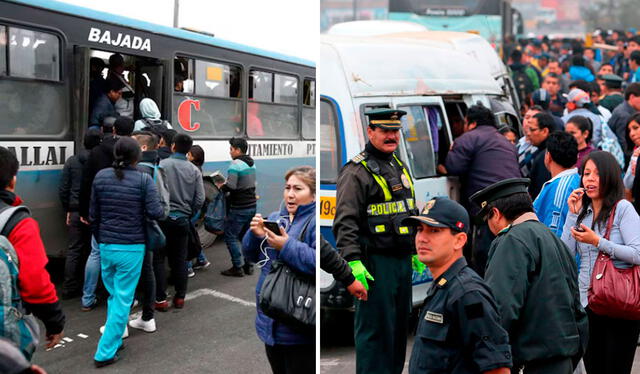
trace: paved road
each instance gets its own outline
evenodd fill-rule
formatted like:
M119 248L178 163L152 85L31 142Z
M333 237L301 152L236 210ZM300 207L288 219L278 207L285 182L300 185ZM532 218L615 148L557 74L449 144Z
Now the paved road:
M212 264L209 269L197 272L196 277L189 280L189 291L184 310L171 309L166 313L156 313L157 331L150 334L130 328L130 337L124 341L126 346L118 363L99 370L105 373L269 373L263 345L256 335L254 327L255 309L254 289L257 279L257 271L253 276L241 278L222 277L219 272L230 266L229 255L224 244L219 241L205 252ZM34 357L34 363L43 366L50 374L94 372L93 358L99 337L99 328L106 320L106 302L90 312L80 312L80 299L62 301L67 317L65 335L69 340L64 345L46 352L40 347ZM139 313L139 309L134 309L132 313Z
M344 331L352 331L352 326L349 325L348 318L340 317L340 322L328 329L321 330L320 367L320 374L351 374L355 373L355 356L353 343L353 339L348 336ZM632 374L640 374L640 348L636 350L634 365L632 370ZM405 369L403 373L408 373L408 361L410 356L414 338L411 335L408 340L407 351L407 358L405 362Z

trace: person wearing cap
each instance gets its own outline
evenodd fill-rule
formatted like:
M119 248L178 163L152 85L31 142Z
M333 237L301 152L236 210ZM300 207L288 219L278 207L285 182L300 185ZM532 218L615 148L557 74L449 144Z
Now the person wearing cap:
M353 274L368 290L368 301L355 300L355 321L356 373L402 373L406 352L407 332L411 307L413 236L412 228L402 223L402 219L416 214L415 197L412 178L402 162L395 154L400 138L401 118L407 112L385 108L380 108L365 112L370 121L367 133L369 140L364 150L353 158L342 168L337 179L336 208L333 230L338 249L349 264ZM415 262L413 263L421 274L425 266L420 269Z
M480 214L497 237L491 244L485 278L495 298L503 327L508 332L513 356L513 374L524 368L523 373L571 374L584 353L588 332L588 325L585 311L580 303L575 262L565 244L551 230L538 220L528 193L529 180L525 178L512 178L494 184L473 195L471 199L482 208Z
M409 365L409 374L438 373L474 373L508 374L512 365L511 352L507 333L501 325L495 301L491 291L484 281L468 266L462 252L469 232L469 217L465 209L458 203L445 197L437 197L427 202L421 214L405 219L405 223L416 226L415 243L419 260L428 266L433 276L434 280L427 293L418 318L418 325Z
M469 201L471 195L489 185L503 179L521 176L516 149L498 131L495 125L495 117L491 111L482 105L473 105L468 110L465 120L465 133L456 139L446 158L445 167L447 174L462 177L462 193L461 202L471 215L475 215L480 208ZM490 243L493 238L486 225L479 223L475 225L471 252L472 268L482 276L485 267L486 257ZM496 165L501 165L497 169Z
M576 115L580 115L589 118L593 125L592 145L597 146L602 139L602 126L600 117L585 107L591 102L589 93L588 93L581 89L573 87L567 96L567 101L566 108L568 113L562 117L563 122L566 124L570 118Z
M604 91L601 93L605 96L600 100L599 104L607 109L611 112L613 112L617 106L624 102L624 97L622 91L622 78L614 74L607 74L602 76L602 79L604 83Z
M629 119L635 112L640 111L640 83L632 83L624 90L624 102L616 107L613 112L611 118L608 123L609 126L615 134L625 154L627 163L633 148L633 144L627 144L626 137L626 130Z

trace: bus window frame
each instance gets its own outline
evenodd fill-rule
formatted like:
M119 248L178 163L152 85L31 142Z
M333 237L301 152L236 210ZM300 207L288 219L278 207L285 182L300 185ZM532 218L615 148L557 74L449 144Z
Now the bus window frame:
M250 137L247 133L247 127L246 125L244 133L248 140L249 139L257 141L265 141L286 140L290 141L295 140L305 140L302 136L302 124L303 94L300 86L301 76L296 73L283 71L262 67L258 65L250 65L247 67L246 82L247 86L246 93L246 99L245 114L248 110L248 105L251 103L255 103L275 106L296 107L300 109L297 112L297 132L295 137ZM268 73L285 75L297 78L298 88L296 104L269 102L254 100L249 98L249 87L250 73L252 70L256 70ZM272 80L272 99L275 95L275 76Z
M307 76L302 76L303 87L301 108L300 129L300 138L304 140L315 141L318 137L314 134L313 138L308 138L304 136L302 128L303 124L302 113L305 108L309 109L313 108L317 113L318 106L316 102L318 98L317 85L317 79ZM315 88L315 100L312 101L313 105L308 105L304 104L304 84L305 80L313 81ZM317 116L316 115L315 126L317 129L318 123Z
M64 32L58 28L45 26L38 24L25 22L17 23L4 19L0 19L0 26L5 26L7 39L6 50L6 61L7 75L0 75L0 83L4 80L20 82L33 82L58 86L66 87L64 94L64 105L68 113L66 124L57 134L0 134L0 138L7 140L19 140L23 139L31 141L41 140L42 141L72 141L76 126L74 122L72 102L72 95L73 85L68 79L73 75L68 73L65 63L67 59L69 41ZM9 31L9 27L20 28L33 31L48 33L58 38L59 43L58 47L59 67L59 80L49 80L34 78L16 77L10 75Z
M242 107L243 114L242 127L242 134L246 135L246 124L247 102L245 94L246 91L248 96L248 86L243 90L242 85L240 88L240 97L222 97L199 95L196 92L196 84L195 61L199 60L239 67L241 74L241 84L248 84L248 79L245 79L246 66L241 63L220 59L214 59L197 54L189 53L183 53L176 50L169 62L171 74L169 80L170 86L170 91L164 90L162 91L171 93L168 102L168 113L171 113L172 122L176 122L173 126L178 128L177 118L173 118L173 100L174 96L179 96L193 98L201 98L207 100L216 100L236 102L240 102ZM175 70L173 64L176 58L184 58L193 60L194 78L193 89L194 93L176 92L174 89ZM207 135L201 136L194 134L189 134L196 140L212 140L229 139L229 136L219 136Z
M37 25L27 24L20 24L8 22L4 20L0 20L0 26L5 26L7 40L6 49L6 65L7 71L6 75L0 75L0 79L9 79L19 81L32 81L65 84L66 72L64 68L66 66L64 63L65 58L64 54L66 50L67 40L62 31L55 28L48 28ZM59 75L59 80L33 78L19 77L11 75L10 50L10 45L9 41L10 35L9 29L13 27L35 32L40 32L50 34L58 39Z
M343 160L344 156L343 152L346 152L345 145L344 132L340 108L336 101L326 96L321 96L319 108L322 106L322 102L326 102L329 106L334 119L334 132L336 135L336 154L338 162L337 168L336 179L334 180L328 180L322 179L322 167L320 167L320 185L335 185L341 168L344 166ZM316 156L320 162L320 155L323 150L319 147ZM315 126L319 126L321 125L318 120ZM319 139L317 139L318 143Z

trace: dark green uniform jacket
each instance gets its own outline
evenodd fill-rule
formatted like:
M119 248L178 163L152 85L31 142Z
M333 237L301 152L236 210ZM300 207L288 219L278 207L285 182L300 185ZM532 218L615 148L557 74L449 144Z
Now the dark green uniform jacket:
M506 228L499 233L490 248L485 278L495 297L501 317L502 325L508 333L512 350L514 366L541 359L581 356L585 348L588 331L586 314L580 303L577 282L576 264L565 244L531 213L525 213Z
M409 255L414 252L413 231L412 227L403 227L403 232L399 232L401 219L417 214L410 179L406 177L398 160L394 155L381 152L367 142L365 150L345 165L340 172L337 182L336 201L337 208L333 226L333 231L337 241L337 247L346 261L364 260L369 253L401 257ZM372 171L386 181L391 199L386 199L384 190L372 175ZM364 160L371 172L360 162Z
M489 370L512 366L511 355L507 332L501 326L496 304L490 290L483 280L468 265L463 256L433 282L429 290L421 311L409 367L409 374L449 373L454 374L469 374L482 373Z
M622 93L615 93L606 96L601 100L600 100L599 104L607 109L611 112L619 105L623 102L624 102L624 97Z

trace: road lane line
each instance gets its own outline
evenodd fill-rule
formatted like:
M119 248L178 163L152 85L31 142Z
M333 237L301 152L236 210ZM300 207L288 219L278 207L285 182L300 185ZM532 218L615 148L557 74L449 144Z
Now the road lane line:
M211 289L203 288L204 289L199 289L191 292L186 295L185 300L191 300L201 296L207 295L216 297L220 298L240 304L246 306L252 307L256 307L256 303L244 300L222 292Z

